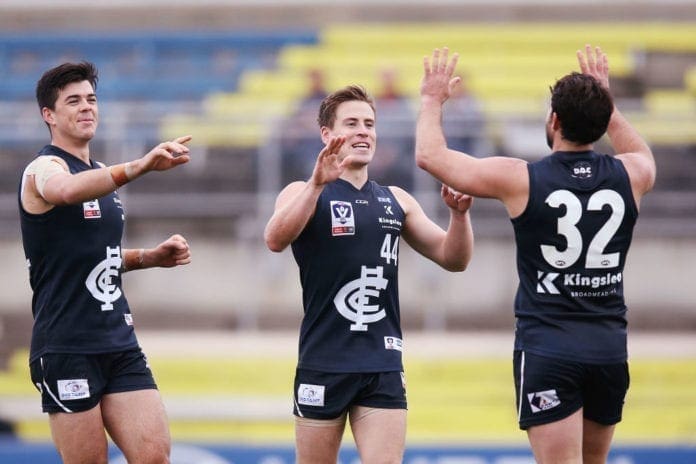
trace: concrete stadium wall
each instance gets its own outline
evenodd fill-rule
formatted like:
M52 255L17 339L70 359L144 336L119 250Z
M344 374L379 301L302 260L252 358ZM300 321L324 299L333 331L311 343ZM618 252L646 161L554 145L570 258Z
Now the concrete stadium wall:
M270 328L296 328L302 313L298 271L289 249L277 255L267 251L260 242L246 243L229 240L200 240L190 236L193 264L176 269L153 269L125 274L124 289L133 309L136 325L148 328L215 328L219 329ZM510 240L477 237L474 258L465 273L449 273L403 246L401 251L400 288L404 325L409 328L442 329L511 328L514 322L511 309L516 287L514 246ZM625 285L631 328L696 330L696 267L696 238L667 240L639 238L634 241L625 271ZM0 316L11 314L29 321L31 297L21 244L16 241L2 241L0 245L3 263L0 273L1 295ZM132 246L154 246L161 237L138 239Z

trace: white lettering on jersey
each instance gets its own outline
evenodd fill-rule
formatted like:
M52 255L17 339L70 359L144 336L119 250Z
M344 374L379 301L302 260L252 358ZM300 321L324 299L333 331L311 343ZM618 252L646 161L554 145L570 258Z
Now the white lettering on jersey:
M98 264L89 274L85 282L87 288L95 299L102 302L101 310L106 311L113 310L112 303L118 299L122 294L120 288L113 284L113 279L117 277L121 266L121 258L120 247L111 248L106 246L106 258Z
M378 306L369 304L371 298L378 298L381 290L385 290L388 284L388 280L383 277L383 266L378 266L374 268L368 268L362 265L360 278L347 283L339 290L334 298L334 304L341 315L347 319L355 323L350 325L350 331L367 331L369 327L365 324L376 322L386 317L386 311Z

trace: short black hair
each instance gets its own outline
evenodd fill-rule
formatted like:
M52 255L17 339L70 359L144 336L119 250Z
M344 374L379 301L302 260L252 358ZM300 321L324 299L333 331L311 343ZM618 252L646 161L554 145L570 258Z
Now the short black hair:
M64 63L48 70L41 77L37 83L36 90L36 98L38 105L41 111L44 107L54 110L59 91L66 87L68 84L85 81L89 81L96 92L98 77L98 72L95 65L87 61L83 61L79 63Z
M574 72L558 80L551 89L551 109L556 115L561 124L561 132L564 139L582 145L594 143L601 138L606 131L613 111L614 105L613 99L608 89L592 76L585 74Z

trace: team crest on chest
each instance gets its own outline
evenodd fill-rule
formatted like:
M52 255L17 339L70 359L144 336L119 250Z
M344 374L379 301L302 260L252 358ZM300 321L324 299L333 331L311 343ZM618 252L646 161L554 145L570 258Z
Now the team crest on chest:
M86 202L83 202L83 217L86 219L96 219L101 218L101 211L99 201L97 199Z
M331 228L332 236L355 235L355 218L352 204L350 202L340 201L330 201L331 217Z

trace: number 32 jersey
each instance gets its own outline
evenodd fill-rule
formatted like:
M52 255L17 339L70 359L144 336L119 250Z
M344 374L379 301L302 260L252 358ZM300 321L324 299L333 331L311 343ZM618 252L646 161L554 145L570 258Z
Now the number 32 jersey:
M405 214L389 188L369 180L359 191L347 181L339 179L325 186L317 202L315 214L301 234L292 244L293 254L299 267L303 296L304 315L300 333L298 368L327 372L375 372L402 371L402 339L398 295L398 250Z
M558 152L528 165L530 186L528 203L524 212L512 220L517 244L517 266L520 281L515 301L516 329L515 348L542 355L589 363L618 363L626 360L626 309L623 292L623 271L638 213L627 174L620 160L588 150L584 152Z

